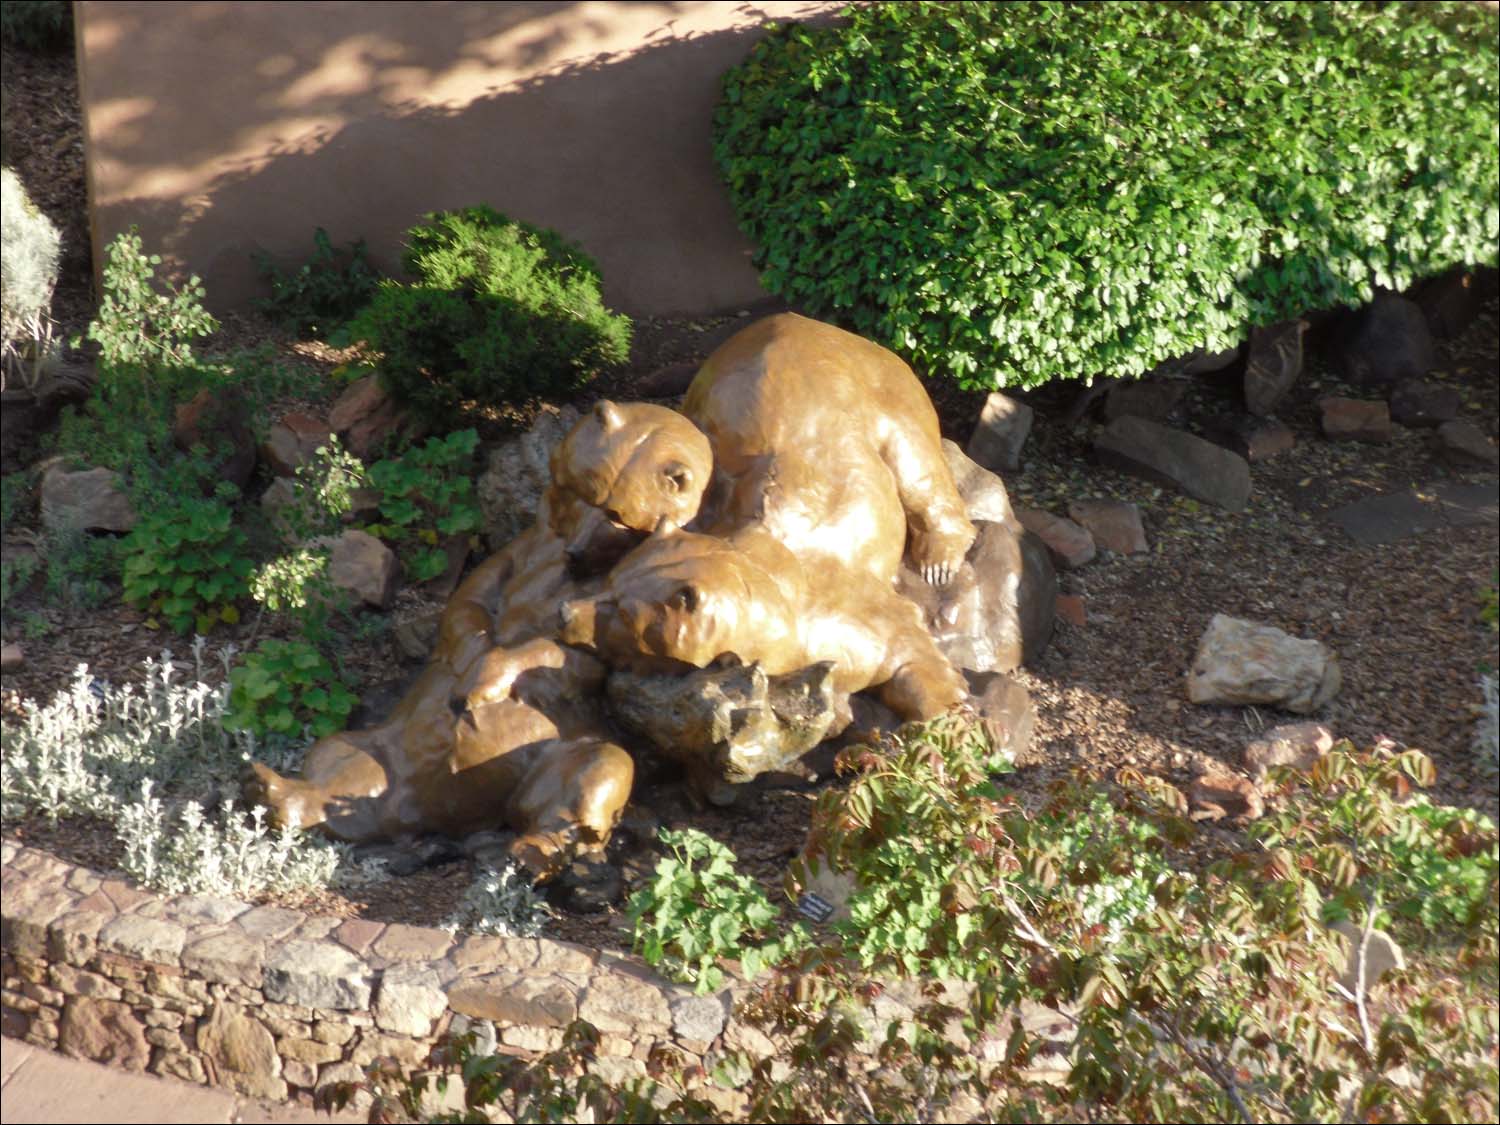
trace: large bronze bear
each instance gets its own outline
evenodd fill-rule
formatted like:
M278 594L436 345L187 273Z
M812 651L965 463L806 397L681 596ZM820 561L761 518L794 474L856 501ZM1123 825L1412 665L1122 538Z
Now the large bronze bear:
M600 403L559 446L553 458L552 525L583 572L599 572L653 531L683 527L722 537L753 524L762 527L801 559L821 558L891 582L906 551L927 580L944 585L958 569L975 536L942 451L937 414L907 364L884 348L835 327L788 313L763 319L736 334L707 359L687 391L682 414L654 406Z
M612 738L601 704L606 667L703 666L724 653L764 665L772 675L830 660L837 691L875 690L903 718L931 718L964 698L964 681L923 629L917 608L892 591L903 553L933 582L947 582L976 536L942 454L936 414L912 371L891 352L830 326L787 313L752 324L708 358L687 394L684 414L645 404L600 403L578 423L551 456L552 481L534 526L472 572L446 606L430 665L383 725L322 739L309 750L300 780L256 766L247 790L282 823L320 826L345 839L366 840L431 830L457 835L505 823L520 833L513 853L539 877L549 877L574 854L602 849L629 796L634 763Z

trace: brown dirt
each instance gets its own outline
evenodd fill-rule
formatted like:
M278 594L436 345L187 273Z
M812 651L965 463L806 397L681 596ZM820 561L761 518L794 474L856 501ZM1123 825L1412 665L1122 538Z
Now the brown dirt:
M1317 435L1315 399L1325 393L1371 394L1342 385L1314 361L1281 414L1299 438L1295 451L1253 469L1254 495L1244 514L1222 513L1089 462L1086 425L1069 429L1061 421L1077 388L1060 388L1029 396L1039 413L1022 472L1006 477L1015 503L1065 514L1068 500L1098 496L1135 501L1142 509L1152 550L1136 558L1108 557L1061 577L1062 589L1085 599L1086 625L1064 625L1036 665L1020 673L1038 707L1035 741L1015 781L1032 792L1078 766L1103 777L1127 765L1185 784L1211 762L1237 769L1244 745L1261 728L1289 718L1263 709L1192 706L1184 699L1183 676L1203 629L1215 611L1247 617L1327 642L1342 660L1345 687L1322 716L1339 735L1368 746L1381 736L1428 751L1439 767L1435 799L1496 813L1497 790L1472 749L1478 669L1500 665L1495 632L1478 621L1479 598L1496 568L1498 532L1492 527L1436 531L1378 548L1356 545L1323 517L1328 510L1351 499L1440 480L1493 481L1490 475L1457 471L1436 460L1424 431L1398 429L1394 442L1380 446L1332 444ZM85 326L91 306L80 136L70 56L42 59L5 53L6 153L39 204L64 229L68 251L56 311L70 334ZM106 678L128 679L144 658L179 640L147 630L139 615L111 603L94 612L49 606L35 586L7 606L4 638L25 644L26 667L4 678L5 711L54 692L81 661ZM619 834L629 885L637 884L651 858L631 840L649 837L653 822L700 827L730 844L747 870L772 890L803 839L813 790L770 786L735 809L699 809L667 770L643 761L633 831ZM470 879L470 863L461 859L368 889L307 897L301 905L328 912L426 924L450 911ZM637 381L664 366L701 359L751 313L730 316L639 321L630 365L598 381L589 396L634 397ZM1494 436L1500 411L1500 311L1493 299L1464 335L1441 346L1441 365L1432 378L1460 389L1466 417ZM102 825L74 822L52 827L30 820L5 825L7 833L94 867L110 867L118 851ZM254 315L229 318L215 345L224 352L269 341L284 359L328 370L339 356L283 337ZM403 660L379 618L348 649L349 666L369 686L388 679ZM619 910L600 915L559 917L554 934L594 946L626 945ZM931 388L947 436L965 442L982 398L936 383ZM1212 379L1193 382L1186 407L1190 421L1227 407L1232 390ZM395 620L435 606L432 597L407 590L390 617ZM523 411L484 427L490 437L526 420ZM214 640L245 642L244 628Z

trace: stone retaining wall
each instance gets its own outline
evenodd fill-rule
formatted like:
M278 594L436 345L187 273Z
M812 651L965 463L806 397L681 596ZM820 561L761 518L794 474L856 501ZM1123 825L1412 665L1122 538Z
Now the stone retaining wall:
M700 997L658 979L632 959L551 940L458 936L432 928L322 917L208 896L159 896L68 864L40 851L5 840L0 847L4 1034L70 1055L279 1100L311 1093L327 1083L362 1078L362 1067L381 1056L417 1067L445 1031L475 1028L484 1044L521 1054L557 1048L566 1025L581 1017L603 1033L596 1072L614 1081L642 1074L653 1047L673 1046L690 1065L721 1046L765 1056L774 1046L762 1033L730 1019L732 992Z

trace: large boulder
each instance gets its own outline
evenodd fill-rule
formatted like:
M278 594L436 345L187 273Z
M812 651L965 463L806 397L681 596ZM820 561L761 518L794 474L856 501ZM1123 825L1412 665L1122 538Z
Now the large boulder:
M1094 440L1094 451L1101 463L1180 490L1192 497L1238 513L1247 505L1250 492L1249 463L1232 452L1196 436L1139 417L1122 416L1109 423Z
M83 530L128 532L135 526L138 517L117 473L104 468L70 471L62 463L54 463L43 475L40 492L40 514L43 527L52 533Z
M1456 388L1409 378L1393 387L1389 400L1389 410L1392 420L1406 427L1435 427L1457 418L1462 404L1462 396Z
M976 521L977 536L956 576L947 586L933 587L911 568L904 565L897 576L897 590L921 608L925 626L953 665L972 672L1010 672L1040 653L1053 635L1057 588L1056 575L1044 543L1023 530L1019 534L1004 524Z
M549 463L551 452L578 420L578 411L569 405L544 411L525 432L495 447L489 455L487 467L478 479L476 487L487 539L492 549L499 549L535 522L540 501L551 481Z
M262 460L276 477L293 477L299 467L311 461L319 448L328 446L333 432L329 421L303 412L290 412L272 426L260 451Z
M1410 378L1422 378L1436 366L1436 357L1429 327L1420 306L1411 300L1389 293L1379 293L1372 302L1351 316L1334 341L1332 358L1337 369L1352 382L1384 385Z
M1319 641L1296 638L1277 628L1216 613L1201 639L1187 681L1188 699L1197 704L1271 705L1302 714L1315 711L1331 700L1342 684L1337 658Z
M1394 435L1388 404L1383 401L1354 399L1336 396L1328 396L1319 400L1320 424L1325 436L1332 440L1346 440L1376 443L1391 441Z

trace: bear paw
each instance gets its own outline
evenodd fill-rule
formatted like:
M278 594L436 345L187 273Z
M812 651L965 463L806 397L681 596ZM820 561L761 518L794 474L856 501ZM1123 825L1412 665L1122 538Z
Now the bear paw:
M976 536L976 532L972 525L967 523L960 527L937 529L924 532L912 528L910 550L913 565L928 584L937 587L948 586L957 575Z

